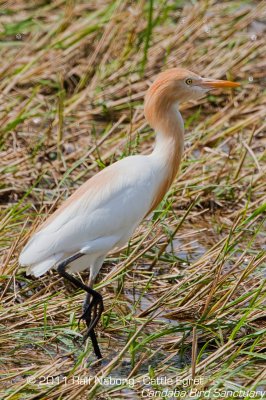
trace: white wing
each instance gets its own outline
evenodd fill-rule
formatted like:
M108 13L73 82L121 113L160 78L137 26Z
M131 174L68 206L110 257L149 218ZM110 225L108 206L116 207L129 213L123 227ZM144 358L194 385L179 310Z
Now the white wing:
M38 266L40 275L48 270L54 263L70 254L80 251L89 254L105 255L113 248L127 241L136 227L147 213L151 205L156 183L156 179L149 157L139 155L126 158L108 167L93 177L79 188L55 213L51 215L43 226L30 240L22 252L19 260L22 265Z

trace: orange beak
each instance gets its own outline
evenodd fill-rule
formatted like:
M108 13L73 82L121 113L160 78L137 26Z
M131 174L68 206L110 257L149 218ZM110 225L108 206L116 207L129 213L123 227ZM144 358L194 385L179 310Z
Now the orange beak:
M231 87L231 88L235 87L239 87L240 85L239 83L230 81L222 80L216 80L212 79L202 78L202 81L200 82L200 86L204 88L214 89L217 88L224 88Z

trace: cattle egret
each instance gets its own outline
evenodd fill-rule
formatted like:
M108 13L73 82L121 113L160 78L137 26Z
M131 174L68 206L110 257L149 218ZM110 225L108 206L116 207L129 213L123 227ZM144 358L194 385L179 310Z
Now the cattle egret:
M101 295L93 289L93 284L106 256L112 249L122 247L129 239L140 222L159 204L170 187L177 173L182 155L184 142L184 123L178 108L180 102L201 98L208 91L216 88L237 87L238 83L227 81L202 78L198 75L185 69L173 68L160 73L145 95L144 112L146 119L156 133L156 144L151 154L129 156L107 167L88 180L65 201L37 230L27 244L20 255L19 261L21 265L28 266L27 273L39 277L53 267L57 268L59 275L72 282L77 288L81 288L87 293L81 318L86 322L87 328L86 338L90 336L96 356L102 358L94 330L103 310L103 300ZM82 271L88 268L90 272L90 278L88 286L69 273Z

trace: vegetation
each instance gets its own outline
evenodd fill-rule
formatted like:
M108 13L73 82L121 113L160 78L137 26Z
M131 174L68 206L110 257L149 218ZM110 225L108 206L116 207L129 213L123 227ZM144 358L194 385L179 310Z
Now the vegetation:
M185 1L151 0L147 1L97 0L84 1L60 0L50 2L42 0L17 1L2 2L0 13L0 35L1 57L0 71L1 209L1 314L0 337L1 349L0 398L5 399L100 399L175 398L168 390L180 390L179 398L205 398L211 389L211 398L236 398L233 391L239 391L239 398L249 399L248 390L257 391L252 398L264 398L258 393L265 388L265 259L265 188L265 101L263 69L266 46L263 38L265 3L254 1ZM104 296L105 310L97 332L104 359L101 363L96 360L89 340L84 347L81 342L83 326L78 324L84 293L65 285L54 270L39 279L27 276L24 268L18 265L18 254L39 223L83 182L109 164L130 154L151 152L155 136L143 117L143 97L152 79L160 70L181 65L205 77L226 78L242 82L242 87L232 91L213 93L196 103L182 104L181 110L186 123L186 147L179 174L168 195L152 216L144 222L123 252L109 256L102 270L96 287ZM86 280L89 273L82 273L81 278Z

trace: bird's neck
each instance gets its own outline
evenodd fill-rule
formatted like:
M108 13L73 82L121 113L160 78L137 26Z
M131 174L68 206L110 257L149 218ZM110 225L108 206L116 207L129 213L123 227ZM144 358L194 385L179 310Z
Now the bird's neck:
M156 139L153 154L157 156L173 162L172 167L178 168L180 163L184 145L184 125L182 117L177 107L173 105L171 109L160 118L160 121L157 122L154 127L156 134Z
M158 205L170 187L177 173L181 160L184 144L184 122L176 104L167 105L158 107L155 104L151 110L148 109L149 104L145 103L145 114L150 124L154 129L156 133L156 141L154 149L150 156L152 157L159 171L158 186L154 200L152 205L152 209Z

